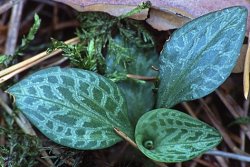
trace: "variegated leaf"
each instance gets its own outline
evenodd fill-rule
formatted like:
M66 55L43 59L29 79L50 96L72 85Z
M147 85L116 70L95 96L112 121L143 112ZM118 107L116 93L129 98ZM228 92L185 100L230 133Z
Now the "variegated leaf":
M204 152L214 147L221 141L221 137L219 133L215 129L204 123L188 115L176 110L168 109L157 109L149 112L143 115L139 120L136 127L135 134L135 139L139 149L148 157L156 161L163 162L179 162L188 160L194 158L198 156Z
M8 92L13 95L17 106L39 130L52 140L62 145L78 149L98 149L108 147L122 140L114 131L113 128L116 127L120 129L133 139L134 133L128 118L126 102L118 87L111 81L102 76L95 73L79 69L71 68L62 68L56 67L54 68L49 68L35 73L8 89Z
M205 15L190 22L174 32L170 40L166 43L160 56L160 82L158 96L157 107L164 107L169 108L182 101L193 100L204 96L215 90L230 74L236 62L245 36L247 13L246 7L232 7Z

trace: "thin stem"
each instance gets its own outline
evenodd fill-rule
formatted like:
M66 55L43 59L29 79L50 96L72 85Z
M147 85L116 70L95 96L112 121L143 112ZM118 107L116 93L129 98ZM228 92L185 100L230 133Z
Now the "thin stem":
M138 148L135 142L131 139L123 132L119 130L119 129L115 127L114 130L116 133L126 141L135 148L138 149Z
M160 69L152 65L151 68L156 71L160 71L158 70Z
M145 9L149 9L151 6L151 2L149 1L145 2L143 2L138 6L134 9L129 12L122 15L118 17L119 20L132 16L132 15L140 13L141 11Z
M150 77L137 75L131 74L130 74L125 75L129 78L134 79L148 81L155 81L159 79L156 77Z
M114 127L114 131L122 138L135 148L138 149L138 147L136 143L131 139L123 132L118 128ZM169 167L167 165L161 162L159 162L152 160L155 164L161 167Z
M215 150L211 150L205 153L206 154L210 155L221 156L227 158L229 158L242 161L249 162L250 162L250 156L247 156L239 154L231 153L220 151Z

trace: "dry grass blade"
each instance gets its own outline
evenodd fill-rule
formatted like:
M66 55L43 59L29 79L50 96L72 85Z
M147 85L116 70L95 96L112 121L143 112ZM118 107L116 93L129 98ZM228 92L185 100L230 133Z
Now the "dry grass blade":
M12 66L8 68L1 71L0 72L0 83L2 83L19 73L41 62L61 52L61 50L56 50L49 54L45 51L35 56ZM79 40L77 37L66 41L65 43L68 44L75 44L79 42Z
M245 60L244 69L243 79L244 95L245 99L249 98L248 97L249 91L249 72L250 56L250 43L248 40L248 47L246 56Z
M187 102L182 102L181 104L192 117L197 118L197 115L195 113L195 111L194 113L192 109Z
M196 165L198 166L202 165L204 167L216 167L216 166L206 161L199 158L194 159L194 162L196 162L201 165Z
M240 107L239 106L234 99L230 96L222 93L221 91L217 90L216 89L216 93L220 99L224 104L235 119L240 117L241 115L238 113L244 113L243 109ZM241 132L244 132L248 138L249 140L250 138L250 131L248 130L250 127L249 125L240 125L240 127L241 127L243 131Z
M241 151L234 143L231 139L228 132L226 130L221 124L220 122L212 111L210 107L208 105L204 100L204 99L200 98L202 99L199 99L200 104L202 104L203 109L204 109L208 117L212 123L219 131L223 138L225 142L232 151L238 154L249 155L247 154L246 153Z

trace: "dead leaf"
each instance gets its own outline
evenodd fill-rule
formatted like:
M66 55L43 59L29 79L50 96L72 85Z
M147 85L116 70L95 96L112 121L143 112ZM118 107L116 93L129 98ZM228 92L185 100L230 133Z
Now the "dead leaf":
M232 72L235 73L242 73L244 70L245 56L246 58L247 48L248 48L247 44L244 44L241 49L240 55L237 61L237 63L234 68Z
M209 2L206 0L164 0L166 1L160 0L155 0L151 1L153 10L149 14L150 16L147 21L151 26L158 30L166 30L174 28L178 28L190 19L192 19L208 13L214 11L233 6L245 6L250 11L250 0L210 0ZM127 1L121 0L54 0L60 2L61 2L70 6L74 8L79 11L103 11L115 16L118 16L126 13L137 6L139 4L146 1L144 0L125 0ZM144 20L148 14L146 10L134 17L133 18L140 20ZM250 29L250 16L248 18L247 33Z
M159 10L152 8L150 11L149 18L146 20L148 24L153 25L151 26L159 30L174 29L175 29L182 26L184 24L191 20L191 19L182 15L178 15L175 13L171 13L173 12Z
M152 2L153 6L154 7L158 9L166 12L167 11L171 11L186 17L191 18L195 18L208 13L214 11L233 6L245 6L249 11L250 9L250 1L246 0L210 0L209 2L206 0L188 0L190 1L182 0L170 0L166 1L156 0ZM248 18L248 31L249 33L250 27L250 18ZM151 25L155 28L159 30L167 30L165 29L160 29L160 27L154 27L154 25Z
M70 6L78 11L83 12L90 11L101 12L105 12L111 15L115 16L119 16L127 13L138 6L139 3L146 2L142 0L137 0L138 3L133 2L129 1L113 0L107 1L109 0L54 0L65 4L66 4ZM138 20L144 20L147 18L148 12L150 10L146 9L140 13L133 15L131 18Z

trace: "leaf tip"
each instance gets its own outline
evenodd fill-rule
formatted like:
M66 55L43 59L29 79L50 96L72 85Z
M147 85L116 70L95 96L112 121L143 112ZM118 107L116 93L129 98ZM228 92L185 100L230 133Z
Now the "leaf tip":
M16 101L16 97L12 94L11 90L10 92L8 88L7 90L3 91L10 96L13 100L13 103L17 102Z
M244 97L246 101L248 98L249 90L244 90Z

